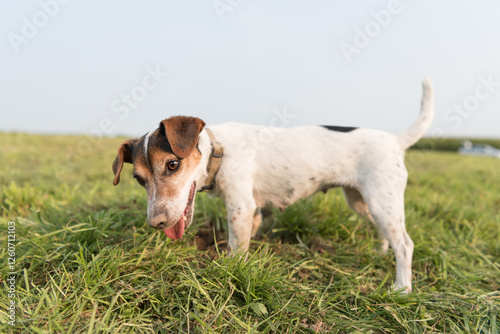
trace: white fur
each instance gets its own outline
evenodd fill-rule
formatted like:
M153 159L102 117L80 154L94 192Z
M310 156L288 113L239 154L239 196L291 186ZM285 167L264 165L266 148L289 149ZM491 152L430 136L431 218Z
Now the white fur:
M224 147L224 157L216 178L216 186L213 193L224 200L228 211L229 231L229 247L231 251L244 251L248 249L252 232L261 221L255 218L256 209L268 205L283 208L320 190L333 186L343 187L348 204L357 212L366 217L378 227L383 240L383 248L390 244L396 255L396 276L395 287L411 291L411 268L413 244L405 229L404 196L407 178L407 171L404 164L404 151L422 136L430 125L433 117L433 90L429 79L425 79L421 113L415 124L398 136L381 131L361 128L347 133L333 131L317 126L306 126L286 129L230 123L210 127L216 138ZM211 153L210 139L204 130L199 137L199 148L203 157L200 167L193 171L197 180L198 190L205 183L207 160Z
M151 216L152 206L151 204L156 202L156 186L153 182L152 189L153 189L151 199L148 199L148 203L147 214L148 218ZM146 163L148 163L148 158L147 160L148 154L148 147L150 136L157 130L155 129L154 129L150 131L145 135L144 144L144 155L146 158Z
M145 135L144 146L144 154L146 158L148 155L148 146L150 137L156 130L156 128L150 131Z
M179 189L177 196L173 197L163 197L157 196L158 189L163 185L154 181L149 185L148 194L152 193L152 196L148 200L148 207L147 209L148 221L151 226L156 226L160 223L164 224L163 228L168 228L174 225L184 216L184 212L188 204L192 185L197 175L195 172L188 175L188 179L180 180L168 185L175 189ZM153 161L152 169L155 171L154 175L160 175L163 167L163 162ZM192 221L188 221L185 226L188 226Z

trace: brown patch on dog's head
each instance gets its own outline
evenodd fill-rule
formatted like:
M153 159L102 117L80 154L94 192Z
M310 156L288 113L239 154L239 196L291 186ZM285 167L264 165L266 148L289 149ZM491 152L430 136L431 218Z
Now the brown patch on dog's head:
M205 122L199 118L180 116L176 116L163 120L160 124L160 132L165 133L168 141L169 142L174 154L181 158L187 158L195 148L198 141L198 136L205 126Z
M133 163L133 156L134 148L139 139L131 139L122 143L119 148L117 156L114 161L112 165L112 169L115 176L113 183L116 187L120 180L120 175L124 162L129 163Z
M127 140L120 145L117 156L112 166L115 177L113 183L116 187L120 180L120 174L124 163L133 163L135 168L143 169L151 169L153 161L163 161L177 158L184 159L191 156L198 142L198 138L205 125L204 121L198 118L182 116L174 116L161 121L158 129L138 139Z

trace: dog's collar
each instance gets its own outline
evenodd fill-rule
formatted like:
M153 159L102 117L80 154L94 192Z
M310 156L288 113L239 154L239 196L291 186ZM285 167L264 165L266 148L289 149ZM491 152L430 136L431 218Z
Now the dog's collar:
M198 191L211 191L214 187L214 180L219 168L224 154L223 152L223 148L220 142L217 141L213 133L209 128L204 128L210 138L212 149L211 155L210 155L207 167L208 176L203 187Z

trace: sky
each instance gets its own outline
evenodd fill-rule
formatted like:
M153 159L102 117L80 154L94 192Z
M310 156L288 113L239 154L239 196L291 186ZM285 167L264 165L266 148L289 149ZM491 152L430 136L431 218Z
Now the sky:
M174 115L200 116L208 125L227 121L288 127L316 124L369 127L396 133L410 126L419 113L422 79L428 75L434 84L436 117L426 136L443 137L500 137L500 2L493 0L466 1L462 0L369 0L348 1L290 0L194 0L190 1L150 0L113 0L107 1L85 0L0 1L0 131L51 134L74 134L139 136L156 127L161 120Z

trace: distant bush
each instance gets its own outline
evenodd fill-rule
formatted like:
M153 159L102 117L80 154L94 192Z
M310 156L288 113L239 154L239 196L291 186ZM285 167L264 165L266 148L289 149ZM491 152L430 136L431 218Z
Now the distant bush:
M500 139L474 139L452 138L423 138L409 149L416 150L421 150L444 151L452 151L456 152L461 145L462 145L464 141L468 140L475 144L486 144L491 145L497 148L500 148Z

